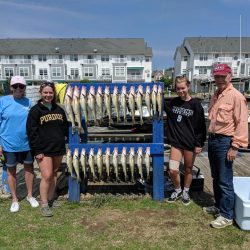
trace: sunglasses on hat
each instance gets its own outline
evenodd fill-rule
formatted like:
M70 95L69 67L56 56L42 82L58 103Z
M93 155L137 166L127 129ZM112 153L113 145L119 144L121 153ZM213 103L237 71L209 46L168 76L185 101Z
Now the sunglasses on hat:
M25 87L25 85L21 84L14 84L11 86L14 90L15 89L19 88L20 89L24 89Z

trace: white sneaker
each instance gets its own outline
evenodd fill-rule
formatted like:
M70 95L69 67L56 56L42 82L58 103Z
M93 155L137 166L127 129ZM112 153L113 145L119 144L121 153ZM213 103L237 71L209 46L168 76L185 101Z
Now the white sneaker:
M12 202L10 209L10 212L14 213L19 211L20 207L18 202Z
M28 198L30 197L26 197L26 200L30 203L31 207L35 208L39 206L39 204L37 200L33 197Z

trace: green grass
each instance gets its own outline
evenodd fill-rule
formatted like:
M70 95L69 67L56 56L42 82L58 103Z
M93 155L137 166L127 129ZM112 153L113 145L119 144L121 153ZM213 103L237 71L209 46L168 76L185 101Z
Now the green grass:
M145 196L127 196L97 195L82 201L80 204L70 203L65 200L61 201L62 205L61 208L53 210L54 216L51 218L45 218L40 215L40 210L31 208L25 200L21 201L21 211L13 215L9 212L10 200L0 200L0 249L248 249L250 244L250 232L240 230L236 225L219 230L210 228L209 223L213 218L211 216L203 214L201 207L194 202L189 206L183 206L179 201L175 204L170 204L152 201L151 197Z

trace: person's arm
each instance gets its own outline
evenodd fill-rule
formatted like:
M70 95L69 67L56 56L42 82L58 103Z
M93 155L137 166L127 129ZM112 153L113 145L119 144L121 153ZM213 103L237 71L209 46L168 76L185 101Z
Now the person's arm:
M26 128L30 146L35 155L35 156L43 153L39 150L40 141L39 136L39 114L36 109L31 109L28 115L27 121L26 124Z

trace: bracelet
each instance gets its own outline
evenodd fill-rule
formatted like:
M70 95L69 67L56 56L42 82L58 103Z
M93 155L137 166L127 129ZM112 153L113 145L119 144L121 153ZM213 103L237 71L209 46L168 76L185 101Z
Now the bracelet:
M233 146L230 147L235 151L238 151L238 148Z

